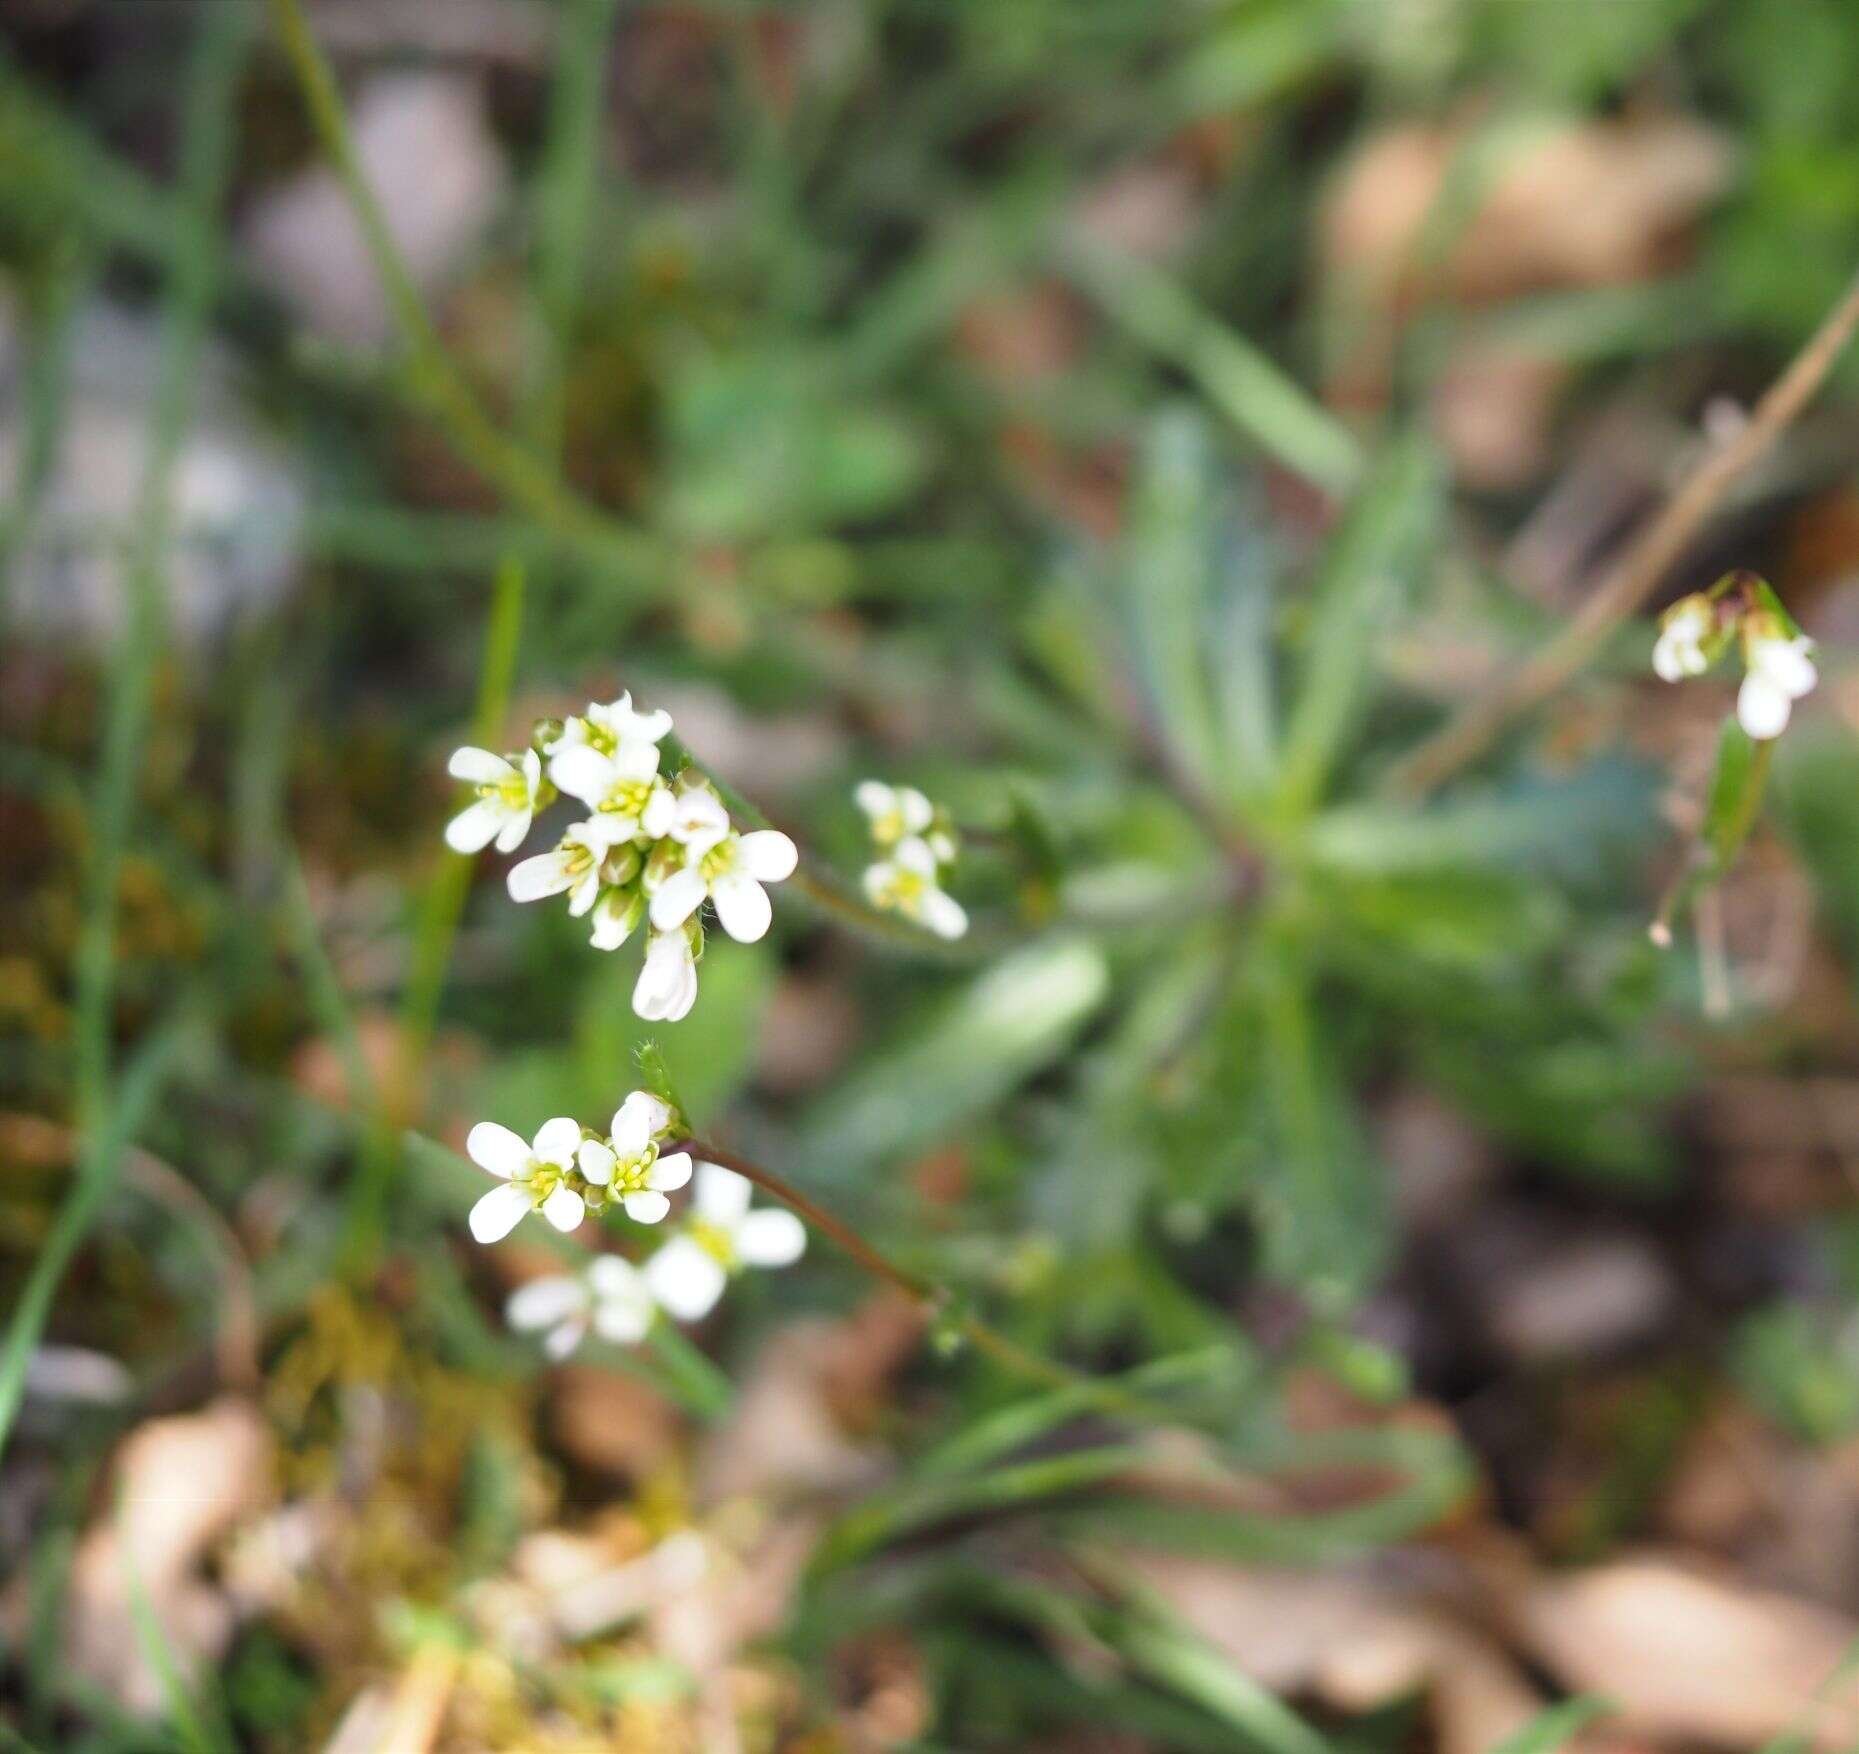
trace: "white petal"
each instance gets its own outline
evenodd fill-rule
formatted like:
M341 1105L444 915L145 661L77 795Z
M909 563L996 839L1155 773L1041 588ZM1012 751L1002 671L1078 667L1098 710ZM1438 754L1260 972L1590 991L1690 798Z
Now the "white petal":
M636 927L639 916L634 907L636 897L625 891L610 888L597 904L591 915L592 925L589 942L598 950L612 951L622 947Z
M522 903L538 900L561 893L573 886L575 879L570 869L570 854L559 848L521 861L510 869L507 878L507 887L512 900Z
M652 791L640 816L640 833L655 841L669 836L676 814L676 805L672 794L661 785Z
M933 818L934 812L930 801L924 793L913 787L898 788L897 799L899 811L905 831L911 834L919 834L928 827Z
M1676 644L1667 635L1662 635L1655 644L1652 655L1653 667L1659 678L1669 683L1676 683L1683 679L1685 673Z
M587 1321L585 1317L578 1316L560 1324L545 1337L543 1344L546 1355L552 1360L559 1362L566 1359L576 1350L587 1331Z
M585 1310L588 1302L587 1288L574 1275L558 1274L533 1279L518 1288L505 1303L505 1319L509 1326L520 1331L533 1331L551 1327Z
M550 759L550 777L558 789L593 808L607 795L616 776L608 758L586 744L575 744L561 750Z
M653 897L650 907L651 924L660 932L670 932L680 927L703 902L706 891L705 881L700 872L688 866L668 878Z
M966 912L956 900L940 889L929 889L921 896L921 910L924 924L939 937L951 940L958 939L966 933L969 924Z
M533 820L533 810L527 807L509 813L496 840L497 852L506 854L512 852L521 845L528 833Z
M602 884L597 861L569 890L569 915L576 918L584 917L591 911L599 897Z
M469 855L480 851L493 840L505 820L505 812L495 801L479 799L448 821L445 833L446 844L454 851Z
M934 853L925 840L918 837L910 837L900 842L894 852L893 856L897 864L907 872L929 879L936 878L938 868Z
M744 1177L720 1165L701 1161L697 1166L692 1208L699 1216L725 1229L732 1229L749 1207L753 1191L752 1184Z
M749 1212L734 1231L734 1241L742 1262L750 1265L772 1268L787 1266L801 1257L806 1247L806 1228L792 1212L771 1207Z
M1796 640L1759 642L1754 653L1754 665L1762 675L1792 698L1800 698L1811 692L1817 681L1816 667L1808 654L1810 641Z
M688 1153L678 1152L659 1157L648 1174L647 1185L652 1189L666 1193L683 1188L692 1178L692 1160Z
M1791 717L1792 702L1788 693L1760 672L1753 671L1745 676L1738 693L1737 715L1743 729L1753 739L1762 741L1781 736Z
M530 1157L530 1145L511 1129L494 1122L485 1121L474 1124L466 1137L466 1152L473 1161L492 1175L507 1179L525 1175Z
M503 757L490 751L471 746L455 749L448 763L448 771L453 777L476 784L500 785L515 777L517 770Z
M758 830L743 835L737 844L741 866L751 877L764 882L781 881L792 875L799 861L796 845L790 837L778 830Z
M569 1117L553 1117L539 1128L532 1142L532 1154L537 1159L564 1169L573 1166L583 1135L580 1124Z
M589 1287L597 1298L608 1299L645 1296L644 1282L639 1270L623 1257L613 1254L599 1254L588 1266L585 1276Z
M610 1129L616 1149L628 1157L640 1155L652 1138L669 1126L671 1118L670 1106L649 1092L636 1089L627 1096L614 1115Z
M521 761L521 769L527 797L532 804L538 795L542 780L542 760L538 752L532 747L524 750Z
M670 1209L670 1203L664 1194L649 1190L629 1194L623 1197L622 1203L628 1217L639 1223L652 1224L662 1221Z
M547 1199L541 1208L543 1217L557 1230L565 1233L573 1231L581 1222L585 1213L585 1202L578 1192L564 1186L556 1189Z
M487 1193L476 1202L470 1211L468 1223L471 1234L478 1243L489 1244L502 1240L517 1225L530 1209L530 1199L526 1187L512 1182L506 1182Z
M610 1146L598 1140L583 1140L577 1150L576 1162L582 1176L593 1186L606 1186L612 1181L617 1155Z
M651 1325L653 1309L649 1293L641 1286L636 1296L623 1299L602 1300L594 1310L594 1325L601 1338L613 1344L630 1345L644 1338Z
M674 1237L648 1260L643 1271L654 1299L672 1316L683 1321L699 1321L714 1307L725 1287L727 1277L721 1265L705 1249L688 1237Z
M618 780L635 782L652 779L658 772L661 753L655 744L640 740L622 740L611 758L611 771Z
M711 897L718 919L730 936L740 943L758 942L768 931L772 916L772 907L766 892L754 877L741 872L731 871L718 879L712 888Z
M894 861L884 860L873 863L864 870L862 881L867 899L875 906L885 905L885 897L899 874L899 868Z
M893 787L879 780L869 779L858 783L854 790L854 799L860 809L869 817L875 820L889 815L899 804Z
M665 1011L664 1021L681 1021L694 1006L698 993L698 979L694 961L686 959L681 966L679 973L679 984Z

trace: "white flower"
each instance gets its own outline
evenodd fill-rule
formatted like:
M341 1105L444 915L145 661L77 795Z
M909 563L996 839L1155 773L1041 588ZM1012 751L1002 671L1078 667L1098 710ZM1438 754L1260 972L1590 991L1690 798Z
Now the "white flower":
M731 824L727 811L715 794L705 786L693 785L674 796L673 810L663 832L684 846L708 849L729 834Z
M606 951L617 950L626 942L639 923L645 912L645 900L637 889L609 887L602 891L592 911L592 928L589 941L595 948Z
M531 748L514 761L480 748L468 746L455 750L447 767L452 776L472 783L477 799L449 821L444 836L450 848L464 854L476 854L495 839L498 852L515 851L527 834L537 807L542 778L541 758Z
M630 692L624 692L616 701L604 704L590 702L585 716L571 718L564 724L561 734L546 747L550 756L570 747L589 744L604 754L627 742L656 744L672 729L671 714L662 710L643 713L633 709Z
M561 791L582 801L607 828L610 844L640 836L658 840L665 832L673 811L673 795L658 779L660 750L648 741L622 741L609 753L584 743L564 747L550 760L550 778Z
M670 932L691 917L708 895L726 932L740 943L757 942L768 931L773 909L762 883L785 880L796 868L798 856L794 841L778 830L762 830L743 835L729 833L705 847L701 842L690 845L685 866L666 879L652 898L650 920L658 932Z
M922 835L930 826L934 813L930 800L921 791L911 787L894 787L873 778L862 782L854 790L855 801L868 818L872 839L881 848L889 848L908 836Z
M646 1336L657 1309L641 1272L620 1256L602 1254L580 1275L549 1275L529 1281L513 1292L505 1307L507 1325L520 1332L545 1331L543 1347L549 1357L560 1361L571 1354L585 1336L590 1323L602 1339L621 1345L635 1344Z
M957 939L966 933L968 922L964 908L938 886L938 862L929 845L921 838L909 837L897 845L890 859L872 864L864 873L864 887L868 898L875 907L897 911L946 939Z
M795 1215L783 1208L750 1209L752 1186L745 1178L717 1164L705 1162L698 1164L692 1207L679 1232L648 1260L643 1273L657 1303L679 1320L698 1321L714 1307L731 1275L745 1266L782 1267L800 1258L806 1246L806 1229Z
M569 827L555 850L520 861L507 874L507 888L512 899L522 904L566 892L569 896L569 913L577 918L593 909L603 884L603 870L613 849L608 823L596 818Z
M642 1090L630 1094L612 1118L608 1140L587 1140L580 1145L577 1160L580 1173L591 1186L605 1190L606 1199L617 1200L634 1221L650 1224L662 1220L670 1209L667 1194L684 1186L691 1178L691 1160L687 1152L660 1156L655 1136L670 1125L671 1112L663 1102Z
M529 1144L513 1131L494 1122L480 1122L471 1129L465 1147L472 1160L503 1183L478 1200L469 1214L470 1233L480 1243L493 1243L504 1238L529 1211L538 1210L560 1232L575 1230L585 1214L583 1195L569 1184L583 1140L582 1128L571 1118L557 1117L545 1122Z
M1652 656L1654 670L1663 681L1674 682L1704 674L1711 663L1702 643L1713 631L1715 615L1711 605L1703 596L1693 595L1673 606L1663 618Z
M1817 683L1817 672L1811 657L1813 642L1805 636L1790 636L1782 630L1760 631L1752 625L1746 630L1745 645L1746 674L1738 693L1737 716L1745 732L1753 739L1764 741L1780 736L1789 723L1794 701L1807 695Z
M687 930L681 929L664 932L652 931L648 936L643 966L631 998L636 1015L652 1021L682 1021L696 1001L698 987L695 947Z

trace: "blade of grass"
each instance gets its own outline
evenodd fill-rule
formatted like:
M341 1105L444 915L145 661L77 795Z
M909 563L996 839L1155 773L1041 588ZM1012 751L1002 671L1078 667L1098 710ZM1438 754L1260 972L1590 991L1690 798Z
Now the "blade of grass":
M475 861L446 849L420 900L408 983L402 999L393 1065L384 1087L373 1094L374 1122L369 1130L345 1215L345 1255L353 1271L366 1272L378 1257L384 1238L388 1196L402 1165L398 1132L412 1111L423 1078L446 976ZM527 572L520 561L510 556L498 571L486 628L471 740L479 746L495 746L508 711L521 632ZM346 1002L321 950L312 919L299 937L321 962L324 1009L338 1016L355 1090L367 1090Z
M1615 1709L1609 1701L1595 1696L1583 1696L1556 1704L1538 1715L1494 1747L1490 1754L1554 1754L1587 1726Z
M1275 364L1200 306L1168 276L1146 263L1073 238L1060 250L1064 270L1116 323L1153 352L1181 370L1216 409L1271 456L1334 496L1348 492L1363 472L1363 458L1357 438Z
M192 394L219 262L218 212L231 156L233 100L254 17L247 5L236 3L204 9L199 18L183 102L179 205L174 210L176 235L163 305L160 362L132 547L125 566L126 624L112 666L99 770L90 813L94 837L84 885L84 915L74 967L74 1090L77 1127L87 1144L77 1178L10 1322L0 1363L0 1452L4 1447L22 1393L25 1368L62 1276L115 1182L122 1147L141 1115L131 1096L145 1103L154 1094L176 1037L166 1030L145 1047L135 1080L112 1092L112 1034L118 884L163 632L163 578L170 523L169 482L192 409Z
M211 1731L183 1676L177 1655L168 1639L137 1567L119 1503L116 1521L122 1573L132 1626L139 1649L160 1682L168 1719L186 1754L235 1754L231 1738L215 1715Z

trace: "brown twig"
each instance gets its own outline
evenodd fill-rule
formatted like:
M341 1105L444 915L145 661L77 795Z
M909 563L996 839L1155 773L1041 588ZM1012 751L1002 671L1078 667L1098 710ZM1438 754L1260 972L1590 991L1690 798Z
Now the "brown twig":
M1555 637L1490 687L1396 766L1390 781L1396 792L1422 798L1486 751L1505 725L1555 692L1587 662L1622 621L1644 604L1735 480L1765 454L1816 393L1859 324L1859 279L1857 275L1789 366L1757 403L1745 425L1731 438L1708 449L1678 489Z

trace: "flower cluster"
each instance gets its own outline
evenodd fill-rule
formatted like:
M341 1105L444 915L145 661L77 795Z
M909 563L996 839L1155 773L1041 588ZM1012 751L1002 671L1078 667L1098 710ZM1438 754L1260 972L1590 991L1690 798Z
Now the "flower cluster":
M612 1344L629 1345L644 1339L661 1309L676 1320L699 1321L716 1305L729 1279L748 1266L781 1267L796 1261L805 1250L805 1229L793 1214L781 1208L751 1208L751 1183L721 1165L699 1163L689 1212L670 1237L640 1268L617 1255L600 1254L581 1273L548 1275L525 1283L507 1301L505 1319L518 1332L541 1332L545 1352L557 1361L570 1355L590 1330Z
M479 1122L465 1140L468 1156L501 1184L476 1201L468 1222L474 1238L486 1244L502 1240L530 1211L539 1211L554 1228L569 1233L591 1212L598 1216L617 1203L635 1222L657 1224L670 1210L667 1195L691 1180L692 1163L688 1153L660 1154L660 1145L672 1131L672 1110L663 1102L645 1091L635 1091L620 1105L605 1137L565 1116L546 1121L528 1143L510 1129L493 1122Z
M644 921L648 929L643 966L632 997L636 1013L649 1020L680 1021L694 1005L704 936L700 913L707 900L726 932L740 942L755 942L767 932L773 911L763 884L783 880L796 869L797 851L790 837L771 829L738 834L711 781L688 765L667 777L660 745L672 727L668 713L638 711L625 693L615 702L590 704L584 715L537 723L529 750L506 756L468 746L454 752L449 771L474 786L475 800L447 825L448 845L471 854L494 842L500 852L514 851L527 835L535 815L561 794L576 800L588 815L568 827L553 850L519 861L508 874L509 894L520 903L566 894L570 915L590 919L590 941L601 950L618 950Z
M881 856L865 869L863 882L866 896L874 907L898 913L945 939L960 939L969 927L965 910L942 886L959 853L959 845L946 813L937 810L922 792L912 787L894 787L877 780L865 780L855 788L855 800L867 818L873 844Z
M1740 637L1745 673L1737 698L1737 718L1747 736L1763 742L1780 736L1789 723L1794 702L1811 692L1817 681L1812 640L1803 634L1767 585L1746 575L1732 574L1709 591L1691 594L1674 604L1662 617L1652 657L1658 677L1670 683L1705 674Z

